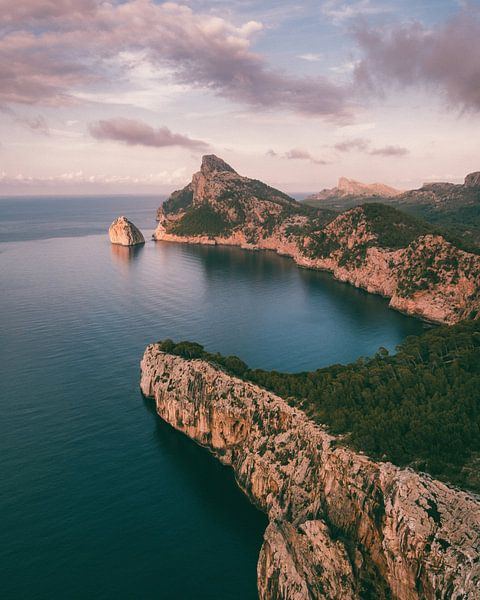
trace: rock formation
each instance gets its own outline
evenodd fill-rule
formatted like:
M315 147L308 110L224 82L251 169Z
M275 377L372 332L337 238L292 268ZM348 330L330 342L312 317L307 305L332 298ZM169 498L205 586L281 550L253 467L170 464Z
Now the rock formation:
M340 177L336 187L329 189L325 189L320 192L310 195L305 201L319 200L338 200L350 196L370 197L371 198L376 196L385 198L398 196L402 191L381 183L375 183L367 184L359 182L355 180L344 177ZM317 206L321 206L320 201Z
M452 488L425 475L398 468L389 463L378 463L343 446L340 441L307 419L304 413L290 406L282 399L255 385L232 376L202 360L189 360L161 352L157 343L147 347L141 365L141 388L144 395L155 399L158 414L171 425L211 451L223 463L233 468L238 484L253 502L268 515L269 520L258 564L258 592L261 600L435 600L475 600L480 597L480 500L474 496Z
M431 233L428 226L390 207L374 204L366 204L340 214L310 208L261 182L241 176L222 160L214 156L208 156L203 159L201 170L193 176L191 183L182 190L173 193L157 212L158 225L153 239L191 243L235 245L247 249L273 250L280 254L292 257L299 266L330 271L337 279L389 298L391 307L435 322L454 323L466 317L475 317L480 312L480 257L460 250L441 236Z
M109 237L112 244L116 244L124 246L131 246L145 243L144 237L140 230L124 216L120 216L113 221L109 228Z
M480 188L480 171L479 171L468 174L466 177L464 183L465 187L470 187Z

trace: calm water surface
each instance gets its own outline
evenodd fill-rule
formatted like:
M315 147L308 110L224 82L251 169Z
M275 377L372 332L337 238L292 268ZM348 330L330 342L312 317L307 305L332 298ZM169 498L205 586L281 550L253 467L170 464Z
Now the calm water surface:
M233 248L212 248L149 242L135 251L110 245L104 232L115 216L124 213L143 229L147 240L154 226L156 198L108 198L0 199L0 513L2 517L0 597L7 599L171 599L246 600L256 598L256 562L266 521L236 488L231 474L203 450L156 418L152 405L139 394L139 361L147 343L167 337L200 341L210 350L237 354L255 367L300 371L371 354L381 345L393 349L405 336L421 332L423 324L389 310L385 301L334 281L329 275L299 269L289 260L270 253L252 253Z

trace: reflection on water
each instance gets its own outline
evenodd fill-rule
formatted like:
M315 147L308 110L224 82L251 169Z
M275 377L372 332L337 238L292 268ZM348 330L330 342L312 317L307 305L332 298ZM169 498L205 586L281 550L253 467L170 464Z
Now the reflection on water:
M130 262L139 258L144 248L144 244L132 246L125 246L117 244L111 244L111 254L114 261L118 264L124 267L128 268Z

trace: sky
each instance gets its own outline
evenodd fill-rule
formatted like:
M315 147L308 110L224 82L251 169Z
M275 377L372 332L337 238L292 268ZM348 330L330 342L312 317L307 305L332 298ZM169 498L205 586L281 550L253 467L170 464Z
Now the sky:
M191 0L178 3L149 0L0 0L0 195L138 193L166 194L185 185L199 168L202 154L216 153L243 175L254 177L292 194L312 192L334 186L340 176L412 190L429 181L462 182L466 173L480 169L480 0L306 0L302 2L237 0Z

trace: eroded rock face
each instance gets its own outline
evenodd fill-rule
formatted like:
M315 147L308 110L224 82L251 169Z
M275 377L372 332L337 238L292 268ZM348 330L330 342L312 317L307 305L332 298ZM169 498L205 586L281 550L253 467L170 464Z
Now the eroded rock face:
M124 246L131 246L145 243L144 237L140 230L124 216L120 216L113 221L109 228L109 237L112 244L116 244Z
M147 347L141 365L141 388L144 395L155 399L158 414L171 425L214 453L217 458L234 469L238 484L254 503L268 515L269 521L258 563L258 587L260 600L346 600L371 598L377 600L443 600L452 599L475 600L480 597L480 502L477 497L451 488L426 476L385 463L377 463L338 444L338 440L307 419L304 414L273 394L251 383L235 378L201 360L188 360L161 352L155 343Z
M397 231L401 237L405 228L415 228L406 216L392 208L384 207L390 213L381 216L382 222L379 227L376 211L364 206L358 206L339 215L301 205L286 195L258 181L241 176L222 160L214 156L208 156L203 159L201 170L193 175L192 182L182 190L173 193L159 210L157 216L159 222L153 239L189 243L235 245L245 249L270 250L291 257L301 267L331 271L335 278L371 292L390 298L390 307L435 322L453 324L467 317L476 317L480 311L480 257L460 250L438 235L416 233L400 248L390 242L394 237L384 235L390 220L398 220Z

